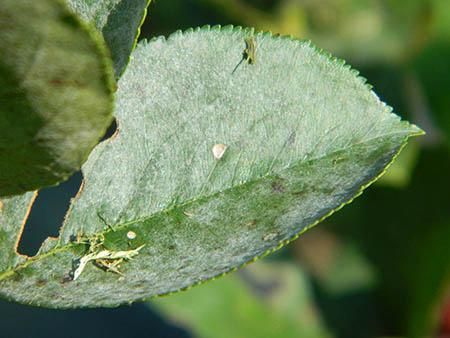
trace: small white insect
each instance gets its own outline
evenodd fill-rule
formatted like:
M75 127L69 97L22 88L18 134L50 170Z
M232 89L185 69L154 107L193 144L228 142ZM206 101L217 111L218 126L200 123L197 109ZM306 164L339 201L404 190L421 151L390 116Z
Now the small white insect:
M212 151L213 155L216 160L220 160L223 156L227 148L228 147L224 144L217 144L213 146Z
M137 236L135 232L131 231L128 231L127 236L128 239L130 240L134 240L136 237Z

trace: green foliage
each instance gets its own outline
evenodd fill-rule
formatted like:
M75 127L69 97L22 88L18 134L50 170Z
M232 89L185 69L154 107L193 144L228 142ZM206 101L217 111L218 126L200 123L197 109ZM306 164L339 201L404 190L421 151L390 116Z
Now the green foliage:
M58 1L54 0L31 1L17 0L3 0L0 5L0 196L14 195L60 182L79 169L112 120L112 89L111 67L101 40L93 30L84 24Z
M177 324L181 324L192 332L195 338L205 338L252 337L256 338L273 337L296 338L300 337L319 338L331 337L329 333L323 328L323 323L312 299L312 291L306 276L300 268L291 263L268 263L258 262L239 274L235 274L226 278L211 282L204 286L166 298L156 300L150 303L150 307L155 307Z
M107 44L110 49L116 77L120 76L128 63L130 54L135 47L139 33L140 27L146 15L146 10L151 0L67 0L70 7L81 17L87 21L92 23L102 34Z
M85 186L72 203L59 239L47 241L36 256L30 259L18 258L9 253L0 276L0 291L3 296L21 302L52 307L111 306L144 298L174 292L222 274L277 249L352 200L380 175L410 137L422 133L420 129L399 119L349 67L314 48L310 43L231 27L206 27L139 44L133 55L132 61L119 83L115 116L119 125L119 133L113 138L97 146L83 168ZM69 273L73 271L73 262L87 255L85 241L73 241L76 236L86 238L89 249L93 247L97 258L101 249L110 252L139 251L132 261L123 262L120 274L106 272L89 263L76 281L70 281ZM256 45L256 63L241 62L246 48L245 39L252 35ZM211 151L214 145L224 143L227 147L222 158L215 159ZM6 217L3 221L19 231L18 219ZM29 197L24 196L10 202L26 204ZM5 201L4 211L7 216L10 201Z
M413 70L419 81L424 93L432 115L437 125L443 133L448 145L450 145L450 95L449 95L450 81L450 3L443 1L433 1L433 11L435 18L430 33L430 42L421 54L418 55L411 61Z
M450 212L448 206L448 188L450 184L450 161L446 151L428 151L421 154L418 166L406 191L381 188L372 191L367 198L356 201L353 209L344 211L332 219L337 232L342 234L344 238L358 244L361 254L367 258L378 272L377 296L383 300L381 320L386 326L396 328L391 333L415 338L432 336L439 322L439 310L443 305L448 288L450 277L450 264L448 252L450 245ZM383 246L379 245L372 240L376 238L383 238ZM388 220L383 214L391 215Z
M271 1L219 0L196 0L204 3L242 24L283 34L292 34L299 37L311 39L319 46L355 63L362 64L384 61L388 62L399 61L419 45L423 39L422 31L426 30L430 10L428 0L412 0L406 1L388 0L384 1L362 0L338 0L308 1L286 0L273 1L272 11L264 10Z

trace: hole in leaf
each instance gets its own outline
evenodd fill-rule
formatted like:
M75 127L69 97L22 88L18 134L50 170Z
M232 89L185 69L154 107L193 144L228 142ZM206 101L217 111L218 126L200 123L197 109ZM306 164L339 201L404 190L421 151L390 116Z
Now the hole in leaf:
M25 255L31 257L36 255L43 242L49 237L59 237L59 230L63 224L64 218L69 208L71 200L78 192L82 183L83 178L80 170L73 175L66 181L54 187L45 188L40 191L33 205L21 236L17 250L19 254ZM116 120L114 119L102 138L101 142L115 136L118 131Z
M117 119L114 119L111 124L108 128L101 140L100 142L104 141L114 136L115 133L118 132L118 126L116 120Z
M77 172L68 180L55 187L45 188L40 191L33 205L29 216L27 220L21 237L19 242L18 249L19 254L30 256L35 256L44 240L48 237L57 237L65 215L69 207L71 199L76 195L80 187L82 180L82 176L81 172Z

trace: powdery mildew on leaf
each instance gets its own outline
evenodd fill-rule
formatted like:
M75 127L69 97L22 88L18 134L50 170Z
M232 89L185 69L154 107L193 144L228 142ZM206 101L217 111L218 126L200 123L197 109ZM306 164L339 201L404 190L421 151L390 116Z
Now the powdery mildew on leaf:
M277 249L349 202L380 175L410 137L421 133L419 128L401 120L379 99L356 73L343 63L318 50L308 42L230 27L205 27L141 43L133 54L132 61L119 83L116 112L119 128L117 137L98 145L83 168L85 184L69 210L59 241L47 241L37 256L0 274L0 291L3 296L17 301L54 307L111 306L181 290L223 274ZM87 265L77 281L63 282L62 278L71 268L72 260L83 255L83 248L70 240L77 232L88 236L103 233L108 250L129 250L145 245L134 259L122 267L123 277ZM258 52L256 64L244 63L233 72L243 56L248 36L253 37ZM218 161L210 152L217 143L227 145L225 154ZM136 235L131 243L128 238L130 230ZM16 278L18 270L25 278Z

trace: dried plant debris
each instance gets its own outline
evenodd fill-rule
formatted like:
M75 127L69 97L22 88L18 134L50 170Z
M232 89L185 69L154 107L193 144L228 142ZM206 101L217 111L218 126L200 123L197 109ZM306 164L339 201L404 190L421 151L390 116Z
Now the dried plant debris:
M86 238L78 235L77 236L76 242L82 244L88 245L88 252L80 258L74 261L73 265L73 269L70 274L72 280L78 279L88 263L91 262L96 266L106 271L112 272L121 275L123 275L120 270L120 265L123 261L127 261L138 255L140 250L146 245L142 245L134 249L117 251L105 249L104 243L105 239L103 234L97 234Z

